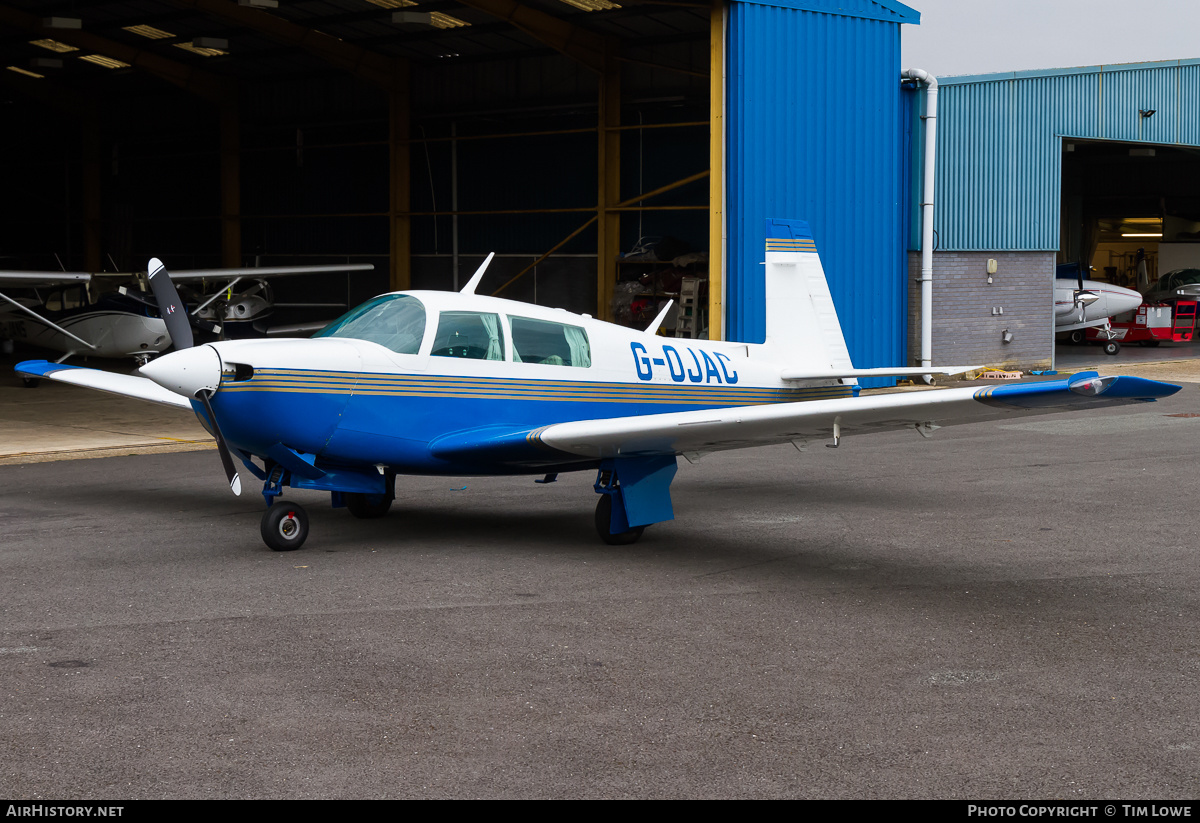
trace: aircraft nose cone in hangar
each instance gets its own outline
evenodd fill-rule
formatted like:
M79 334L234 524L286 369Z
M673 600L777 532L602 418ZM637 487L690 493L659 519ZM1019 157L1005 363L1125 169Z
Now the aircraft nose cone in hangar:
M146 364L139 369L140 373L154 382L167 389L190 398L202 390L215 391L220 382L222 370L220 358L215 349L208 344L169 353Z
M1142 295L1134 290L1112 286L1106 296L1109 314L1113 315L1136 310L1143 301Z

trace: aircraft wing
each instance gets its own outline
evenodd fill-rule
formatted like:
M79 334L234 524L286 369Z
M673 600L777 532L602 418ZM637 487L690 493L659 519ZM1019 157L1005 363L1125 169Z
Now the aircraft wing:
M1178 391L1179 386L1132 377L1100 377L1093 371L1058 380L999 385L994 387L949 389L708 410L559 423L527 434L529 440L558 451L592 458L621 455L692 454L787 442L804 443L873 432L911 428L927 435L933 428L1023 415L1128 404L1168 396Z
M78 283L88 283L91 279L92 275L88 273L76 272L15 271L0 271L0 286L5 286L23 288L33 288L41 286L51 286L66 285Z
M619 456L682 455L693 456L715 451L791 442L799 446L846 436L910 428L926 436L939 427L1057 411L1082 410L1149 401L1177 393L1179 386L1132 377L1101 377L1092 371L1057 380L1008 384L984 388L947 389L775 404L564 422L534 429L497 426L487 426L444 436L431 444L432 456L449 460L494 462L530 468Z
M89 368L58 364L46 361L24 361L14 367L17 372L31 377L48 379L148 401L163 405L191 410L190 402L184 397L168 390L144 377L108 372Z
M373 264L336 264L332 265L260 267L226 268L170 271L169 275L173 281L183 282L241 277L255 278L336 272L367 271L375 269Z

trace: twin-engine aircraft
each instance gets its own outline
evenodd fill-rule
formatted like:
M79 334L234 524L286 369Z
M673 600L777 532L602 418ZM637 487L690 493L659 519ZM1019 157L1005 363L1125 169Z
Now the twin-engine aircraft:
M661 318L641 332L576 314L474 294L491 256L460 292L411 291L381 295L345 314L311 339L233 340L195 346L172 283L158 259L149 262L150 282L177 349L142 366L137 375L121 375L39 361L18 364L19 372L193 410L215 438L231 489L241 493L235 459L260 482L267 507L261 522L261 536L272 550L299 549L310 531L303 507L280 498L286 487L330 491L333 507L346 506L356 518L382 517L390 509L398 475L542 475L544 483L567 471L596 471L596 531L607 544L632 544L649 524L674 519L669 489L681 454L691 462L708 452L770 444L827 440L835 448L845 435L907 428L927 437L939 426L1084 407L1097 408L1167 397L1180 387L1132 377L1100 377L1094 372L1047 382L859 396L858 377L950 373L950 369L854 369L809 227L802 221L771 220L766 232L766 341L761 344L673 339L654 335Z
M0 271L0 339L14 340L64 353L59 363L73 355L94 356L113 359L132 358L140 364L171 347L172 340L156 304L136 288L96 289L98 280L136 280L140 273L123 274L72 272ZM372 264L234 268L178 271L170 275L174 281L191 284L207 283L213 290L198 296L190 313L194 325L218 335L245 336L255 332L237 330L269 315L272 306L266 279L277 276L372 270ZM33 294L14 297L4 293L5 288ZM239 285L249 280L249 288Z
M1111 318L1122 313L1135 311L1144 300L1140 292L1105 282L1083 279L1083 270L1081 264L1065 264L1058 267L1060 276L1055 280L1054 295L1055 332L1068 332L1072 343L1082 343L1086 340L1085 329L1092 327L1101 328L1100 334L1106 341L1104 348L1105 354L1116 355L1121 348L1111 327Z

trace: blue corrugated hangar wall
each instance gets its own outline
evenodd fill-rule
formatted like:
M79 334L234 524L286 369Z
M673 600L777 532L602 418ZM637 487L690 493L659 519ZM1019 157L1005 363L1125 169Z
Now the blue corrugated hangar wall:
M864 0L760 0L731 3L727 26L726 140L727 339L761 343L764 338L763 256L766 218L804 219L810 223L855 366L861 367L903 364L905 357L906 305L905 224L900 73L900 24L919 22L919 13L899 3Z
M1053 352L1053 269L1060 249L1068 251L1061 236L1064 148L1073 140L1189 147L1200 147L1200 60L1193 59L939 78L935 223L933 356L935 363L982 363L1032 367L1050 364ZM919 273L919 225L910 230L910 274ZM919 190L922 174L919 132L913 134L913 182ZM911 100L913 118L924 105L924 91ZM985 269L990 258L998 261L998 274L989 280ZM912 197L910 218L918 220L919 197ZM1011 343L1002 342L1004 329L1014 334ZM910 353L917 349L916 337L910 333ZM1003 316L992 315L996 305L1004 308ZM1093 181L1102 190L1105 181Z

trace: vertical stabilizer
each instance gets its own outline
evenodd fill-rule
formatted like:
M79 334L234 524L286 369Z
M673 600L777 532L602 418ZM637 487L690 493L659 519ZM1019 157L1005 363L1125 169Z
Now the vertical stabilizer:
M765 265L765 345L771 348L775 357L795 367L802 368L843 370L853 368L831 294L809 225L806 221L767 219Z

